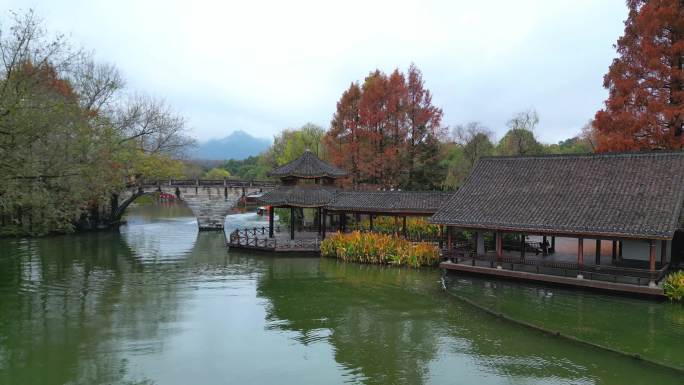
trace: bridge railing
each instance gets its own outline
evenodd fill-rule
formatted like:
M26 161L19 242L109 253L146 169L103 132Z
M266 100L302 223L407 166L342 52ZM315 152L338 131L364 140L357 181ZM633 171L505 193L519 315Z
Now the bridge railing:
M183 186L191 187L195 186L242 187L274 187L277 183L273 181L263 180L246 180L224 179L182 179L178 180L174 179L166 180L144 180L138 184L146 187L165 186L176 186L185 187Z

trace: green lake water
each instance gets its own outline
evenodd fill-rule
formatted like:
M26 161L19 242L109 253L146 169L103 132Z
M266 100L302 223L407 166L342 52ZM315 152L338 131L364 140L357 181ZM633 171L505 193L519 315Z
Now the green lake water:
M684 367L684 308L680 305L464 276L449 276L444 283L438 269L416 270L341 263L335 260L303 256L276 256L226 250L222 233L198 233L195 220L186 208L172 204L131 207L121 231L41 238L0 240L0 384L333 384L352 383L375 384L684 384L684 373L548 335L492 316L460 299L464 298L529 323L673 366ZM261 225L264 220L251 213L228 216L226 228Z

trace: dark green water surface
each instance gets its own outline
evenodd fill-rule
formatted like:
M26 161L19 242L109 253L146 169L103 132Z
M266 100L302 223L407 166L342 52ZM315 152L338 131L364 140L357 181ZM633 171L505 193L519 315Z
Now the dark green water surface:
M436 269L414 270L340 263L334 260L302 256L283 257L226 250L221 233L199 233L188 209L172 205L130 208L127 225L116 232L29 239L0 240L0 384L330 384L351 383L386 384L684 384L682 373L537 332L489 315L459 299L458 295L529 322L675 366L684 366L684 310L678 305L455 276L447 280L447 290L442 290L441 273ZM253 225L262 220L254 214L237 214L227 218L227 227Z

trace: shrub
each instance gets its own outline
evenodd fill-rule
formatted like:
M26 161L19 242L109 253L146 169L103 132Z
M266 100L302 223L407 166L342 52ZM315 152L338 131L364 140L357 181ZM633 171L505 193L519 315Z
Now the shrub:
M321 256L338 258L345 261L378 264L408 265L414 267L436 264L439 260L439 249L434 245L422 242L418 243L413 243L399 237L391 235L374 233L364 233L356 231L349 233L334 233L320 243Z
M426 218L418 217L407 217L407 235L411 238L436 238L440 236L440 229L439 225L429 224ZM403 224L403 219L387 216L379 216L374 218L373 225L373 231L383 233L393 233L397 232L401 233L401 228ZM370 222L368 219L364 219L359 223L354 226L360 230L369 230Z
M663 285L664 293L670 300L681 301L684 297L684 271L678 271L668 275Z

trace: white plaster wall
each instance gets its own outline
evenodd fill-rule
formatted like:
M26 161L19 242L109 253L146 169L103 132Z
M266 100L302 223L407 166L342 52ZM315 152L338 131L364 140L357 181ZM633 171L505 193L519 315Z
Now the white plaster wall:
M623 243L623 259L628 259L644 261L649 261L649 242L642 240L625 240ZM656 241L656 260L660 262L661 250L661 241ZM667 241L667 260L670 261L671 249L671 241Z
M485 253L485 241L484 237L486 232L480 231L477 232L477 237L476 254L479 255L484 255Z

